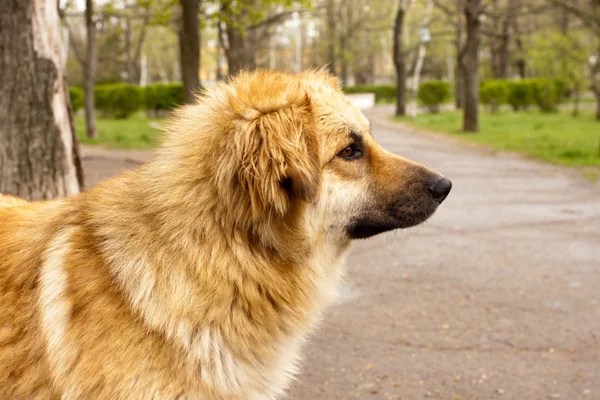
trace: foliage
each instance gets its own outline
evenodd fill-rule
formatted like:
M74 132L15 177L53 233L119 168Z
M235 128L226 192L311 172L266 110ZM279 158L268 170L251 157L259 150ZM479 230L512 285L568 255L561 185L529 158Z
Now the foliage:
M557 106L566 91L564 84L557 80L542 78L532 79L531 83L534 101L542 112L553 112L557 111Z
M83 89L76 87L69 87L69 95L73 112L76 112L82 108L83 108L84 104L84 93Z
M528 111L517 113L502 111L496 113L482 112L480 120L480 133L476 135L462 135L462 116L460 111L445 112L434 115L421 114L412 122L406 118L402 120L424 129L432 131L452 134L461 139L487 145L500 150L515 151L545 161L557 164L586 167L600 167L600 158L598 152L598 123L594 120L592 110L587 110L582 113L582 118L571 118L567 109L556 113L549 114L536 111Z
M533 88L531 80L521 80L519 81L509 81L507 84L507 101L512 107L514 111L517 111L526 109L534 102L533 93Z
M171 84L160 84L150 85L143 88L144 98L144 109L155 116L170 110L184 103L184 95L183 84L177 83L173 83Z
M100 111L106 116L110 116L120 119L126 118L142 107L142 93L139 87L133 85L121 84L115 84L97 85L94 90L95 98L95 108Z
M480 91L480 98L482 103L489 106L491 112L497 112L500 105L505 104L508 98L508 82L503 80L492 80L481 83Z
M147 118L145 114L141 113L135 113L127 119L101 118L96 119L98 135L98 139L89 139L85 134L85 120L83 116L79 115L75 117L76 129L80 142L86 144L102 145L111 148L152 148L156 146L161 133L157 126L161 120Z
M344 92L348 94L363 93L374 93L376 103L393 103L396 98L396 85L355 85L357 86L344 87Z
M420 84L417 95L419 101L432 113L436 113L439 111L439 107L442 103L450 98L450 86L447 82L431 80Z

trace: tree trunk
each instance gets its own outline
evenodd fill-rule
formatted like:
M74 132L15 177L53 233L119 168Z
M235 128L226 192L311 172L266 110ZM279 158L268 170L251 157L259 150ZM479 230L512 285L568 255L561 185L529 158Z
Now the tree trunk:
M342 28L339 41L340 45L339 53L340 65L340 78L343 86L348 85L348 80L350 67L348 57L352 43L353 29L352 31L353 19L353 14L354 2L351 0L345 0L341 5L340 9L342 20Z
M56 3L43 0L8 0L3 2L3 7L0 13L0 45L3 55L0 59L0 144L0 192L32 200L40 200L73 195L81 191L78 176L82 177L76 149L77 144L69 115L70 111L66 85L61 64L62 41L61 28Z
M590 70L591 86L592 91L596 99L596 120L600 120L600 60L600 50L597 50L595 56L597 61L589 66Z
M573 104L572 117L577 117L579 116L580 96L580 85L577 83L575 83L573 91Z
M238 24L230 23L227 27L227 36L229 44L228 52L226 50L226 55L228 63L228 75L234 75L242 70L252 70L256 68L256 64L249 37L249 33L241 32Z
M416 118L418 111L417 96L423 63L426 55L426 43L421 41L419 47L417 60L414 71L412 82L411 94L412 98L409 113L410 118L412 119ZM433 2L434 1L430 0L426 12L421 28L425 28L429 25L433 8Z
M519 57L516 61L517 69L520 79L525 79L526 77L526 66L525 53L523 43L521 38L517 37L515 40L515 44L518 52L519 53Z
M596 105L596 120L599 120L600 122L600 91L595 91Z
M507 6L506 14L502 21L502 29L500 46L499 47L498 72L497 79L507 79L509 76L509 70L511 54L510 51L510 43L512 38L511 29L512 21L516 18L517 6L516 0L509 0Z
M184 99L185 103L192 103L196 99L195 94L200 86L199 72L200 62L200 44L199 21L199 12L200 0L180 0L181 8L182 6L181 15L180 27L178 31L180 54L180 66L184 89Z
M95 23L93 19L94 13L94 7L93 0L86 0L86 6L85 15L87 38L87 49L86 58L84 64L84 106L86 129L86 135L90 138L98 138L96 126L94 89L97 64L97 54L96 31Z
M406 10L404 0L400 0L400 4L396 16L394 27L394 32L393 57L396 75L396 105L395 116L402 116L406 115L406 74L407 76L405 56L403 46L403 37L404 21Z
M479 80L478 76L479 68L480 28L480 24L481 0L468 0L465 7L465 17L467 29L467 37L464 52L465 90L465 98L463 118L463 131L475 133L479 131L479 117L478 113L479 97Z
M328 70L332 75L336 75L336 54L335 47L337 32L336 28L337 24L335 12L335 0L327 0L326 5L326 14L327 36L327 66Z
M456 109L462 109L464 104L464 87L465 83L464 76L465 75L464 68L464 54L462 41L463 31L463 23L462 19L460 15L458 15L456 25L456 42L455 42L457 58L456 68L455 85L455 105Z
M347 37L343 33L340 38L340 56L339 60L340 64L340 77L341 83L343 87L347 85L347 81L348 77L349 69L348 61L346 57Z
M141 83L146 79L142 77L144 68L143 63L148 62L143 60L145 56L143 52L144 45L146 32L150 19L149 14L146 14L143 19L138 38L133 55L133 59L130 61L132 65L127 68L131 70L132 76L136 78L132 81L135 83L139 81L141 86L145 86L146 85ZM138 62L139 64L139 70L138 67ZM137 79L139 76L139 80Z
M502 27L502 35L501 42L499 47L498 74L497 79L508 79L508 70L510 62L510 37L511 39L510 31L509 18L513 17L510 15L504 19Z
M124 31L125 40L126 65L127 69L127 82L130 84L135 84L135 69L134 60L132 52L131 37L132 33L131 20L129 16L125 16L125 33Z
M220 36L228 66L228 75L234 75L243 70L252 70L256 68L256 60L254 48L255 43L259 41L258 34L256 29L248 29L251 22L249 14L249 10L260 5L256 0L252 0L243 5L236 5L229 1L225 1L221 2L221 12L220 14L222 27L219 28ZM265 33L266 39L270 39L271 34Z

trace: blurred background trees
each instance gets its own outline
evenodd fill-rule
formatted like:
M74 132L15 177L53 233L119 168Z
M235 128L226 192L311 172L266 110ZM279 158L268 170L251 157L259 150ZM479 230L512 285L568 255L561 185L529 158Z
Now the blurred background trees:
M504 80L508 98L510 82L540 77L563 82L566 97L573 98L576 116L581 97L590 94L597 99L597 113L600 120L600 40L599 3L595 0L337 0L206 1L202 0L99 0L95 9L92 0L62 0L61 7L64 25L69 28L70 51L66 63L66 74L71 85L85 88L87 103L92 97L92 82L99 84L124 82L142 87L158 83L183 82L184 102L192 99L191 93L203 85L209 85L242 69L269 68L291 71L325 67L338 76L345 87L368 85L378 93L385 93L387 84L395 87L393 98L378 97L378 101L396 101L396 115L406 115L407 90L415 94L415 79L444 81L449 85L456 108L464 108L464 132L478 131L478 110L481 86L492 80ZM87 129L90 136L94 135L93 119L90 115ZM428 22L424 24L429 3L434 6ZM424 28L428 36L427 42L423 43ZM420 51L425 54L420 64L418 55ZM414 71L421 64L423 71Z
M344 87L367 85L394 85L395 97L389 100L396 102L396 115L406 115L407 90L416 95L419 80L438 80L449 83L455 108L464 109L464 131L477 132L480 86L490 80L505 80L509 92L509 82L533 78L557 79L566 84L566 97L573 98L577 116L582 95L594 95L597 101L597 116L600 120L600 6L597 0L272 0L267 1L145 0L61 0L59 4L69 49L66 53L66 75L71 86L83 88L87 137L96 137L94 114L94 88L97 84L126 83L141 87L158 83L183 83L183 102L192 101L194 92L242 69L269 68L291 71L324 67L339 76ZM430 4L434 6L431 16L426 18ZM385 87L369 88L384 93ZM424 29L428 40L423 43Z

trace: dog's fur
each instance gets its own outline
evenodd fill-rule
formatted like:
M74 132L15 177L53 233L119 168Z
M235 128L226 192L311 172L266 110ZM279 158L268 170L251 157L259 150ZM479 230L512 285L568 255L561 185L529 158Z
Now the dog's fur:
M366 237L387 230L415 225L429 217L438 205L425 188L438 175L419 165L387 152L373 141L366 118L344 98L337 81L323 72L315 71L297 75L269 72L244 73L207 91L195 104L180 109L170 123L164 142L151 161L75 197L33 204L1 196L0 219L0 398L131 399L269 399L279 397L296 371L299 354L306 337L333 296L351 239ZM354 141L363 155L351 160L338 155Z

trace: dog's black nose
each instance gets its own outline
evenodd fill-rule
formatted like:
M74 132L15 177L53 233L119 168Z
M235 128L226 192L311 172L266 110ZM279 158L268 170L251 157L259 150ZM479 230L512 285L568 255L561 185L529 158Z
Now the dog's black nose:
M435 182L429 186L429 190L433 197L440 203L446 198L451 190L452 186L452 182L447 178L443 177Z

